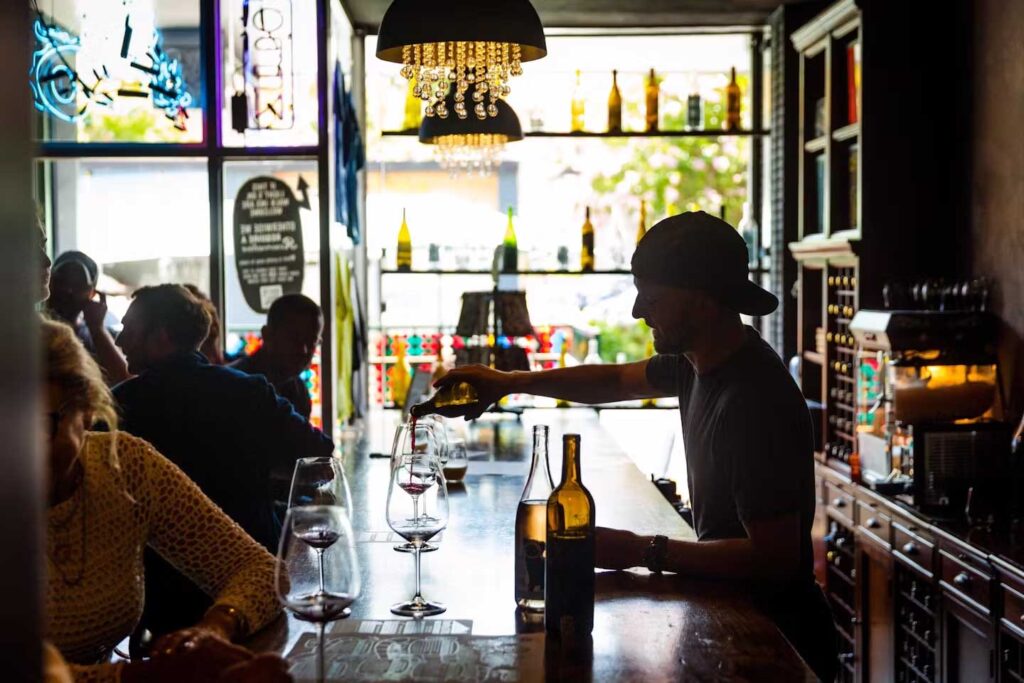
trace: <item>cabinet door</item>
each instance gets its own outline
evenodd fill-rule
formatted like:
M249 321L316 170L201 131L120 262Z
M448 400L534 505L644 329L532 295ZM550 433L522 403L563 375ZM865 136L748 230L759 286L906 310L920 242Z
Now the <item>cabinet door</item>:
M969 607L957 599L946 594L943 598L943 637L943 680L949 683L982 683L995 680L995 639L992 625L988 617Z
M860 681L895 681L895 643L892 562L887 550L858 534L857 542L858 554L857 586L861 611L860 645L859 649Z

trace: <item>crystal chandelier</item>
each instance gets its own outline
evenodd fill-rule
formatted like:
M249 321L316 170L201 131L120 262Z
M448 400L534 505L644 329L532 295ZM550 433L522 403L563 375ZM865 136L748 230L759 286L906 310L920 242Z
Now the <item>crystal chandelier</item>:
M378 38L377 58L402 64L401 76L413 82L415 95L425 101L425 117L447 118L453 111L459 119L467 119L471 110L478 120L498 117L498 101L510 94L509 79L522 74L522 63L546 56L546 44L541 23L529 0L394 0L383 17ZM453 87L452 102L446 101Z
M485 175L491 172L494 166L498 164L506 143L521 140L523 135L519 120L514 110L501 98L494 100L495 115L480 119L471 117L464 120L457 117L450 118L438 116L423 119L419 131L419 142L436 146L436 154L439 164L454 175L463 172L475 171ZM456 90L441 99L438 106L444 106L446 110L457 110Z

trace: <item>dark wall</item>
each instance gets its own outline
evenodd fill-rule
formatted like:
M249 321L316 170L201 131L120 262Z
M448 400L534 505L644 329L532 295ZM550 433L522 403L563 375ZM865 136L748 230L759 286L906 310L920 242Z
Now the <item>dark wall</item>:
M1024 56L1024 2L999 0L973 0L973 140L971 192L972 270L975 275L990 276L996 280L995 309L1006 324L1003 346L1004 376L1009 387L1011 416L1019 416L1024 406L1024 250Z

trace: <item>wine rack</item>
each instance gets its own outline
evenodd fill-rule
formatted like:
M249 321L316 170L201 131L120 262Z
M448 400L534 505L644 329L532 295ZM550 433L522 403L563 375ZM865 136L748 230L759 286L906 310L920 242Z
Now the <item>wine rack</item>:
M839 658L841 665L837 680L843 682L851 682L855 680L855 626L857 622L855 610L855 580L856 576L853 532L834 520L830 520L829 534L825 537L827 563L826 592L831 606L839 637Z
M1000 681L1006 681L1020 683L1024 683L1024 642L1009 634L1004 630L1001 636L1002 644L1000 667Z
M897 564L895 568L895 580L897 588L895 599L896 621L896 680L900 683L931 683L938 678L936 673L938 620L936 614L938 599L936 590L931 582L920 578L913 572Z
M855 265L839 266L830 264L827 269L826 290L826 361L827 427L825 443L825 452L827 457L849 465L856 448L856 381L855 342L849 326L857 307L857 275Z

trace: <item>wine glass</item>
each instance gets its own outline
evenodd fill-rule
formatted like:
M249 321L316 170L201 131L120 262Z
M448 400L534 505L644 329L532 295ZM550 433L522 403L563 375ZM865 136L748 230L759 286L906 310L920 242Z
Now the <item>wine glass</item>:
M425 600L421 594L421 553L424 543L448 526L448 494L440 464L436 458L425 454L412 454L400 457L397 467L393 467L387 502L387 521L392 530L411 543L415 562L415 595L411 600L391 606L392 613L403 616L420 617L436 615L444 612L446 608L441 604Z
M461 439L451 439L448 443L448 457L442 464L442 471L448 484L461 484L468 468L468 456L465 442Z
M391 464L392 472L397 467L403 457L411 455L422 455L440 460L442 449L436 422L432 419L419 418L402 424L397 427L392 450ZM396 551L409 553L413 551L413 543L407 542L393 546ZM427 543L423 543L419 552L432 552L436 550L437 546Z
M349 607L359 595L361 578L351 525L344 508L331 505L293 506L287 511L279 547L275 581L278 598L284 607L300 619L317 623L317 679L323 681L323 635L326 622L347 617L350 613Z
M345 508L351 521L352 513L350 488L340 459L329 456L300 458L296 461L289 495L288 508L312 505L331 505Z

